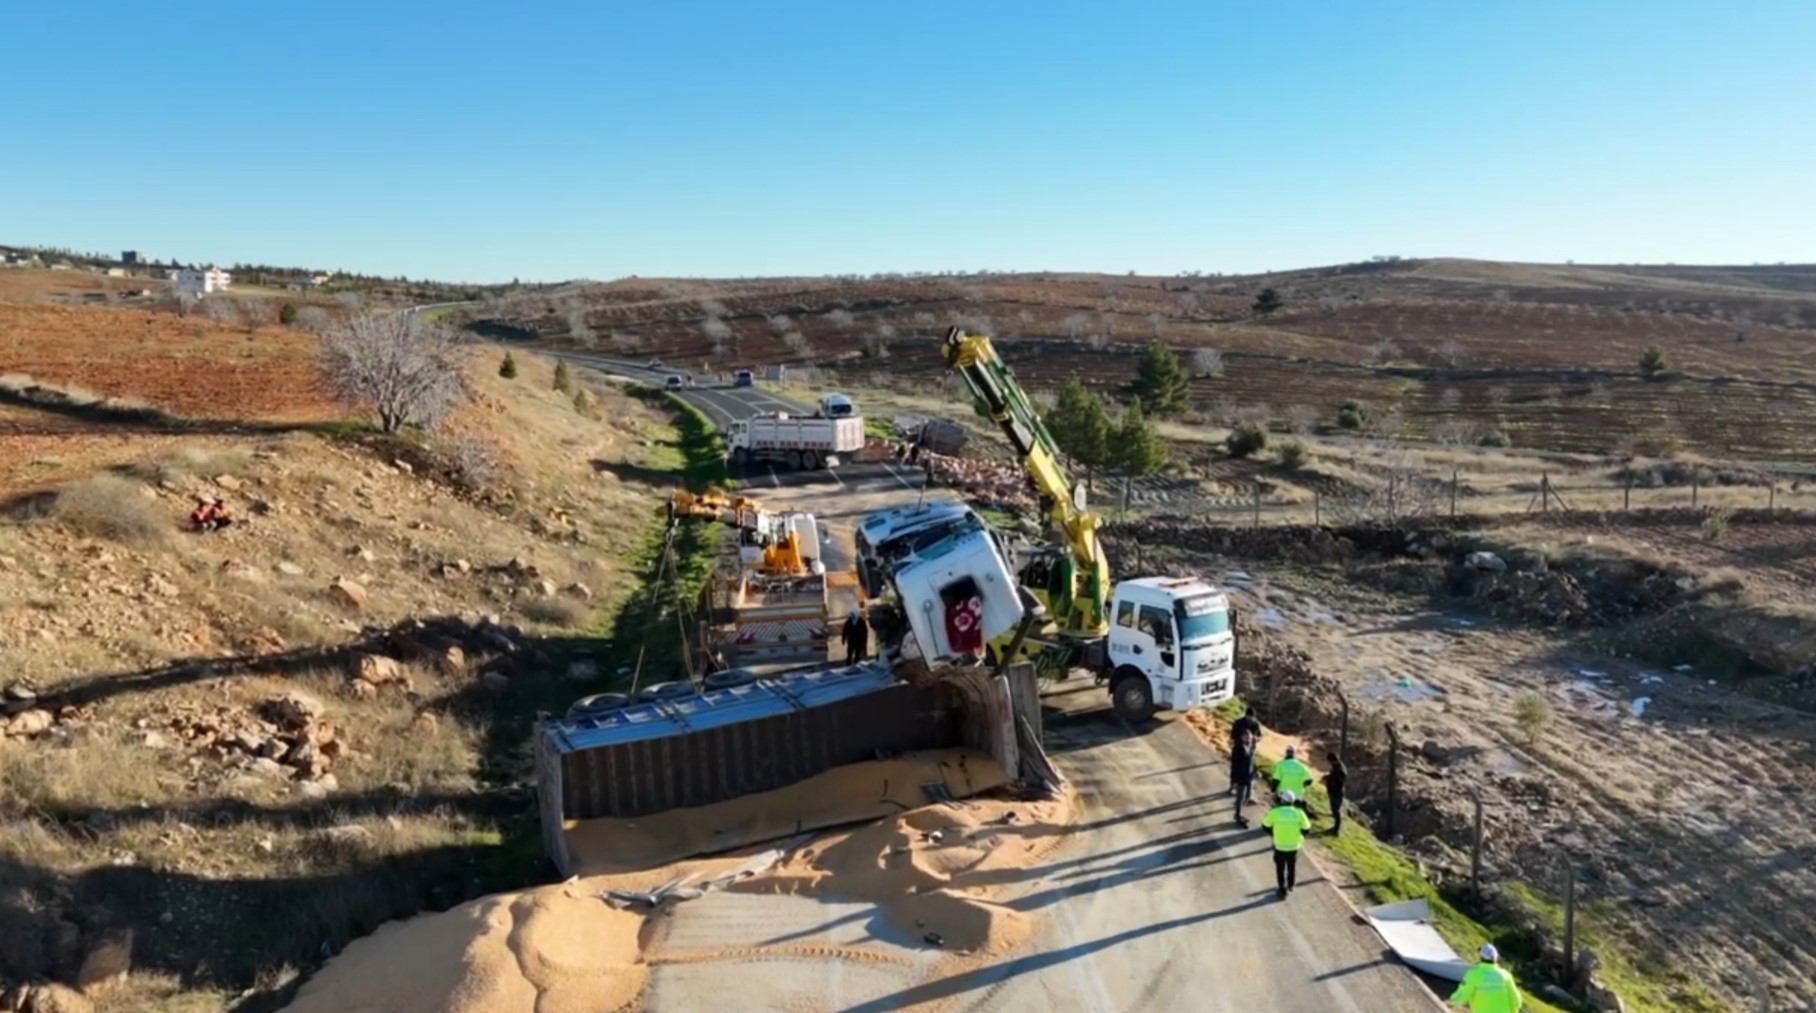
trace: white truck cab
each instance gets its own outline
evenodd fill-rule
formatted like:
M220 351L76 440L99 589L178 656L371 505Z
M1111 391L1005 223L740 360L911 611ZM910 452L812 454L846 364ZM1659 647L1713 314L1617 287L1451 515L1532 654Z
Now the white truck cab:
M893 569L890 578L900 600L912 635L901 642L903 657L932 664L984 660L991 641L1020 625L1027 610L1019 587L988 529L957 531L918 552L915 559Z
M1145 719L1156 708L1182 709L1215 704L1231 697L1235 689L1234 642L1228 599L1221 591L1196 578L1149 577L1122 581L1115 586L1111 606L1111 624L1107 642L1107 656L1100 670L1109 678L1112 703L1124 718Z
M840 393L826 393L819 399L819 414L823 417L833 419L852 417L857 414L855 405L850 398Z

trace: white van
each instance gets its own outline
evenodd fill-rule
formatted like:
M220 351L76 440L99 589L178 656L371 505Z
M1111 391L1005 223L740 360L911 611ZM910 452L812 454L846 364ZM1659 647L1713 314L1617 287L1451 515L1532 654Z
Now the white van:
M856 407L850 398L840 393L828 393L821 397L819 403L819 413L821 417L833 419L852 417L856 414Z

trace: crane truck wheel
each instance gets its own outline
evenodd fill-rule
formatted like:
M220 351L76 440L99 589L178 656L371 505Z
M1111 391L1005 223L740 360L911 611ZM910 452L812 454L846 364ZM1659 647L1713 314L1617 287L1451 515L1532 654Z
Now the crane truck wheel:
M786 462L789 468L799 471L802 467L802 454L798 451L789 451L786 458Z
M1129 723L1145 722L1152 718L1155 711L1152 687L1147 677L1138 670L1131 667L1124 667L1112 675L1110 685L1110 695L1113 708L1118 717Z
M818 470L822 467L822 462L818 453L813 451L808 451L803 454L801 465L802 468L810 471Z

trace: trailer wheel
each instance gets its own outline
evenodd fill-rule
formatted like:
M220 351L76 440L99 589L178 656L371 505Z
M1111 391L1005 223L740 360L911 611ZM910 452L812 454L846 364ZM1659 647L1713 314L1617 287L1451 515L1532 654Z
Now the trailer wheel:
M1111 700L1114 711L1121 719L1132 724L1145 722L1151 719L1155 711L1152 687L1147 677L1130 667L1113 675L1110 687Z
M787 452L786 461L788 467L794 470L800 470L803 464L801 452L797 450Z
M822 467L822 463L819 453L812 451L808 451L803 454L801 465L803 469L811 471L818 470Z

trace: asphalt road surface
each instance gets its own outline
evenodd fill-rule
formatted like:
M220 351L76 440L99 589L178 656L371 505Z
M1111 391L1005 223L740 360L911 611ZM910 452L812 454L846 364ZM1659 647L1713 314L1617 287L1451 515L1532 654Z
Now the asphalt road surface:
M1392 1013L1434 1010L1437 1003L1410 971L1398 963L1309 860L1301 859L1298 889L1285 901L1274 898L1270 843L1260 829L1238 830L1233 823L1225 763L1180 722L1165 715L1150 728L1132 730L1108 711L1104 691L1082 677L1048 695L1047 743L1056 763L1077 788L1080 810L1077 832L1009 892L1004 902L1040 919L1035 938L1020 953L972 970L947 975L916 940L889 938L872 910L793 897L716 893L676 908L672 932L649 956L654 969L644 1008L679 1011L720 1006L734 993L741 1008L877 1012L914 1007L975 1011L1192 1011L1196 1013ZM885 464L863 464L823 473L772 477L770 493L760 478L747 485L764 500L813 510L834 530L838 549L848 553L848 526L868 511L950 493L921 489L919 473ZM692 388L683 396L721 418L796 407L757 389ZM666 373L619 361L575 360L660 383Z

